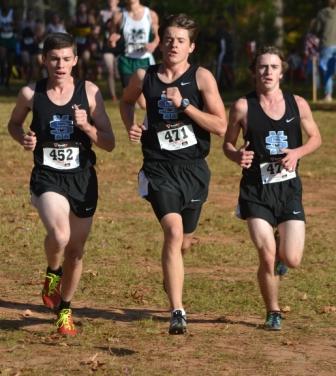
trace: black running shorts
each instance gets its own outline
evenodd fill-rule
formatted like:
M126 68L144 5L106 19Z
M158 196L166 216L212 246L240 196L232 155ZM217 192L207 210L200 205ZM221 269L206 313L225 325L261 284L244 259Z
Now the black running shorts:
M91 167L80 172L72 173L60 173L34 167L31 175L30 186L30 190L34 195L39 196L46 192L55 192L64 196L68 201L71 209L76 216L82 218L90 217L94 215L97 206L98 194L98 186L96 173L94 167Z
M283 182L270 184L264 184L257 182L248 181L243 177L240 184L240 191L237 209L237 216L242 219L253 218L261 218L269 222L272 226L276 226L281 223L290 220L296 220L305 221L305 215L302 203L302 187L300 178L298 177Z
M205 160L199 160L195 161L161 162L155 162L145 163L142 170L148 182L148 192L144 197L150 202L155 213L159 221L168 213L177 213L181 215L183 223L184 233L191 233L195 231L200 216L202 205L207 199L210 176L210 171Z

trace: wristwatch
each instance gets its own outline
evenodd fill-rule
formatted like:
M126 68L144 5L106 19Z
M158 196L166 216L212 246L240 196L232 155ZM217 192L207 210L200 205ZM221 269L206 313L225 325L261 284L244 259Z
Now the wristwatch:
M180 111L184 111L190 104L190 100L187 98L182 98L182 99L179 109Z

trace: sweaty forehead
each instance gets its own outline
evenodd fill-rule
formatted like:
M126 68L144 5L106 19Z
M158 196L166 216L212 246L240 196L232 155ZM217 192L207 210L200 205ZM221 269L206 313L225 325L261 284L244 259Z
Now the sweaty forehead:
M260 55L257 62L257 65L281 65L282 63L282 62L279 56L275 54L271 54L267 53L266 54Z

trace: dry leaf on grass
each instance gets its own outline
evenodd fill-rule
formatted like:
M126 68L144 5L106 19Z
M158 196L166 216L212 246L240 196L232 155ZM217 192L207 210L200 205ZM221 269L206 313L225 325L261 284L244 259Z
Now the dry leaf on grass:
M281 311L285 313L290 312L291 311L291 307L290 306L286 306L282 308L281 307Z
M33 316L33 314L31 310L27 309L22 313L23 318L24 317L29 317Z
M322 313L335 313L336 311L336 306L326 306L322 308Z

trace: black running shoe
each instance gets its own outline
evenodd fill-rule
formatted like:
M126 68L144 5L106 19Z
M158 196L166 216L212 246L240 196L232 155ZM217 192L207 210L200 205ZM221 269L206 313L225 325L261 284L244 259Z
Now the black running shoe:
M176 310L172 312L169 330L169 334L182 334L186 333L187 327L186 315L185 317L180 310Z

